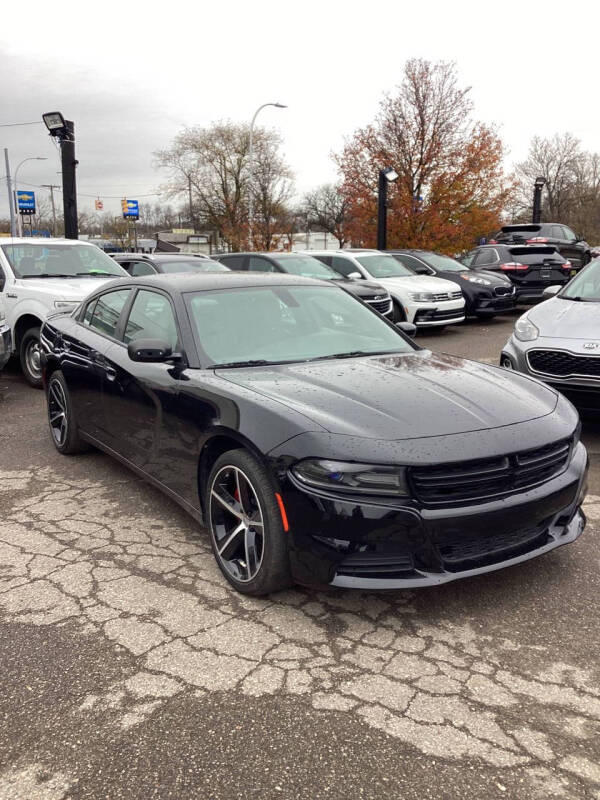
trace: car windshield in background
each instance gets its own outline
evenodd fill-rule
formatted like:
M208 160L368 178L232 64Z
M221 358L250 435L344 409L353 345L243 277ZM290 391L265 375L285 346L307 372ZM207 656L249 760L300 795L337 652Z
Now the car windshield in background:
M214 366L258 366L271 363L286 363L376 354L410 352L415 348L380 317L344 291L334 286L265 286L187 293L185 297L199 345Z
M357 261L373 276L377 278L402 277L414 276L416 274L391 255L375 254L371 255L356 256Z
M465 265L450 257L440 254L432 252L428 252L419 254L419 258L424 262L434 268L442 271L463 272L465 271Z
M158 263L162 272L169 274L184 272L223 272L230 271L228 267L218 262L206 259L178 259L171 261L161 260L156 262Z
M593 261L573 279L568 283L559 296L566 299L593 302L600 302L600 258Z
M338 279L342 276L317 259L310 256L282 255L283 256L272 256L276 262L285 272L304 277L322 279L327 280Z
M2 249L17 278L58 277L102 277L106 276L127 277L127 273L98 247L88 245L32 244L2 245Z

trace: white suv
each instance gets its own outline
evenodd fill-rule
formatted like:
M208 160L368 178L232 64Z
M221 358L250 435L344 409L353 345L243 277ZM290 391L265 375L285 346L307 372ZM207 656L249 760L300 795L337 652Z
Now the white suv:
M123 269L95 245L75 240L20 238L0 239L0 303L4 308L6 319L12 338L12 351L19 355L24 376L32 386L41 387L42 381L39 341L40 328L47 316L58 311L68 311L74 309L86 296L108 280L118 277L129 277Z
M12 348L11 341L11 332L6 320L5 310L2 298L0 295L0 370L5 366L10 356Z
M454 282L440 278L416 274L395 259L393 255L378 250L355 249L333 251L329 250L318 251L314 250L302 251L319 259L347 278L365 279L377 282L388 290L393 300L393 322L406 321L414 324L419 328L448 325L462 322L465 318L465 301L460 287Z

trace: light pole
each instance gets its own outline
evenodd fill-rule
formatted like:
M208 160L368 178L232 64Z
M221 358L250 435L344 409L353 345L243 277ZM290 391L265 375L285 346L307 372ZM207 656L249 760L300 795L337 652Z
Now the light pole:
M17 235L15 204L15 195L13 190L10 169L9 157L7 148L4 148L6 171L6 175L8 195L10 218L10 226L11 236L14 237Z
M260 111L264 108L270 106L278 108L287 108L286 105L278 103L265 103L257 109L252 119L250 126L249 144L248 157L249 161L248 178L249 189L248 200L248 245L251 250L252 242L253 212L253 197L252 193L253 171L253 137L255 121Z
M396 181L399 175L393 168L390 167L380 170L378 184L378 216L377 239L377 250L387 250L387 189L388 183Z
M49 131L50 136L55 137L60 142L63 194L63 206L65 238L72 239L78 239L78 225L76 179L76 167L78 163L75 156L75 144L74 123L69 120L65 120L61 112L49 112L42 115L44 123Z
M533 207L532 222L538 224L541 220L541 196L543 187L547 180L542 176L536 178L534 184L534 192Z
M18 208L18 189L17 178L19 170L22 165L28 161L33 160L49 160L45 157L29 157L22 160L17 166L15 170L14 182L15 202L17 214L17 220L18 236L22 237L23 233L22 224L22 216Z

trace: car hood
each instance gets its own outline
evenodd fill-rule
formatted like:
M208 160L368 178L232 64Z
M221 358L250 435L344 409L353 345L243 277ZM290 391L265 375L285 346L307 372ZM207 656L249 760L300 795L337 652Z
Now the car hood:
M389 440L401 440L461 433L511 425L544 416L552 412L557 404L557 393L538 382L510 371L451 356L435 354L426 350L406 354L368 357L259 368L217 370L218 375L228 381L289 406L332 433Z
M387 289L391 291L395 289L403 289L411 291L432 292L437 293L458 291L461 288L453 281L433 276L415 275L414 276L396 277L377 279L379 283Z
M540 331L540 336L551 338L570 339L582 339L600 342L600 302L581 302L558 298L552 298L536 306L528 312L527 316Z
M112 276L105 278L41 278L21 279L18 284L23 288L46 294L56 299L79 301L83 299L108 281L120 277L118 276Z

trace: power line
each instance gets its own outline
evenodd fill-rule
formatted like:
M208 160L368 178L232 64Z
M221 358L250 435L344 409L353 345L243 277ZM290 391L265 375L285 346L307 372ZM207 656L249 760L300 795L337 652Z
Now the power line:
M33 121L35 122L13 123L0 123L0 127L7 127L24 126L40 124L44 124L40 121Z

